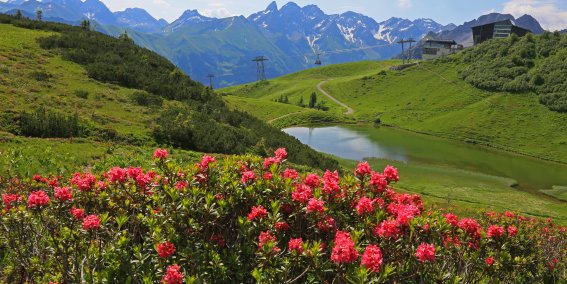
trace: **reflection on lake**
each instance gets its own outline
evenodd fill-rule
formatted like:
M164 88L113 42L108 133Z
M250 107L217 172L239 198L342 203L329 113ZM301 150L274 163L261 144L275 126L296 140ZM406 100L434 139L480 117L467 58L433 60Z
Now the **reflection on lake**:
M382 145L371 140L367 137L355 131L339 126L332 126L328 127L313 128L301 127L295 127L282 130L290 135L295 137L305 144L308 145L318 151L331 154L343 158L355 160L362 160L368 157L374 157L385 158L400 161L406 161L405 150L400 147L393 147Z

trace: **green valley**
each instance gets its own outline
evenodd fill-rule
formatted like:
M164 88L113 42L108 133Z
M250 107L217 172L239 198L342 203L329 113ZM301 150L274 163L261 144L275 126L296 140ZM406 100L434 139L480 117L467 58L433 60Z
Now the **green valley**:
M444 143L420 145L419 150L405 154L432 157L419 161L401 162L394 159L370 159L371 163L381 166L389 162L405 170L406 182L400 185L410 192L418 192L428 197L430 201L446 206L456 205L460 208L485 208L500 209L511 206L530 215L554 217L565 222L567 214L564 198L564 181L556 180L557 184L541 183L528 192L512 188L518 181L509 177L511 173L506 165L516 160L511 158L519 154L517 163L522 163L522 155L532 156L523 158L526 164L539 159L543 165L549 166L558 178L567 175L567 114L551 110L540 102L540 96L535 89L518 93L502 90L489 90L477 88L464 80L464 72L470 72L468 59L478 53L477 49L499 48L503 45L523 44L525 40L512 39L491 41L453 56L433 61L425 61L401 71L394 71L389 68L402 62L396 61L372 61L342 64L314 68L263 82L231 87L220 90L232 107L250 113L280 128L315 125L302 142L313 145L318 138L331 149L335 140L311 134L321 124L354 123L361 134L381 147L386 143L401 146L405 143L388 141L372 128L385 127L438 137L458 145L449 156ZM313 92L330 108L326 111L297 106L300 100L306 101ZM508 158L498 158L467 153L466 147L496 149L495 153L514 153ZM346 109L330 100L315 87L323 81L322 89L355 111L349 115L345 114ZM515 172L518 176L541 175L544 180L548 172L528 169L523 173ZM467 163L467 159L476 159L479 166L485 163L485 169L496 167L493 171L482 171ZM538 57L534 60L536 69L548 59ZM354 162L340 158L342 166L352 166ZM288 98L287 104L276 102L281 95ZM503 64L502 70L515 66ZM343 156L343 148L334 150ZM513 56L501 60L514 60ZM439 150L444 155L435 155Z
M325 112L317 111L336 118L335 122L353 121L360 122L370 122L379 121L383 124L413 131L492 147L554 161L567 162L567 115L550 110L539 102L539 96L531 91L518 94L501 91L488 91L476 88L463 80L459 73L470 66L464 60L475 48L456 55L435 61L424 62L402 71L391 71L389 67L400 62L391 61L350 63L311 69L272 80L222 89L220 93L227 94L227 100L234 100L231 96L273 101L281 95L288 95L290 104L296 104L300 99L307 100L312 92L317 92L316 85L322 81L331 79L321 87L336 98L354 109L354 113L350 116L342 115L345 109L333 103L318 92L318 98L325 100L330 111ZM279 123L282 127L320 121L308 119L299 124L289 116L285 118L290 123ZM253 115L262 108L257 107L249 111ZM294 108L286 113L297 112ZM563 41L567 40L567 36L563 36ZM309 116L302 112L300 115Z

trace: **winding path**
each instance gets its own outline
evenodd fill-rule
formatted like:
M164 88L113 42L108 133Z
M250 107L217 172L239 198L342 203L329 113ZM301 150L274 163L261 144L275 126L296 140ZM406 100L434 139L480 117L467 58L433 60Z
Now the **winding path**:
M341 102L322 89L322 85L333 79L327 79L317 84L316 89L322 93L330 99L339 105L347 109L347 111L343 114L347 115L350 115L354 113L354 111L352 108ZM275 121L292 115L297 114L304 112L305 111L298 111L300 112L295 112L286 114L272 119L268 121L269 125Z
M354 113L354 111L352 108L341 102L322 89L322 85L327 82L333 79L328 79L321 82L316 86L318 90L330 99L339 105L347 109L347 111L343 114L348 115L350 115Z

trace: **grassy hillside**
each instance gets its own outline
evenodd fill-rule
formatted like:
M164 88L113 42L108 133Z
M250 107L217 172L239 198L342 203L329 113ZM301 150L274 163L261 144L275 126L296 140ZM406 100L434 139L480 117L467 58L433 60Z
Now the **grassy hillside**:
M237 86L220 91L229 95L272 101L282 94L288 94L292 103L316 90L315 86L321 81L331 79L323 85L323 89L340 101L354 109L354 113L350 117L360 121L375 121L378 117L382 123L407 129L453 139L481 144L556 161L567 162L567 115L550 110L539 102L539 96L533 92L526 92L519 94L497 91L487 91L479 89L462 80L459 73L470 65L463 60L468 51L446 59L427 62L422 62L417 66L401 71L390 71L387 67L395 62L365 62L344 64L312 69L269 81L265 83ZM332 103L328 103L329 111L343 117L344 108ZM319 91L318 96L323 97Z
M10 25L0 25L0 31L4 36L0 40L0 71L1 75L0 96L0 130L17 133L18 129L17 121L20 113L33 110L40 106L45 107L60 113L78 113L85 124L92 128L110 132L114 131L118 135L139 143L143 143L151 140L151 121L158 114L150 108L137 105L129 98L135 90L109 84L102 83L88 77L84 68L40 48L36 41L39 37L44 37L54 34L50 32L16 28ZM42 75L46 78L37 77Z
M17 20L5 15L0 16L0 32L8 36L0 38L0 98L5 102L0 107L0 131L16 135L46 138L58 138L81 137L93 142L117 143L140 146L163 144L204 152L225 153L252 153L261 154L279 147L287 147L292 161L317 167L337 168L337 162L323 156L258 119L238 111L229 110L226 104L214 92L192 80L167 60L153 52L136 46L128 37L118 39L66 25L26 20Z

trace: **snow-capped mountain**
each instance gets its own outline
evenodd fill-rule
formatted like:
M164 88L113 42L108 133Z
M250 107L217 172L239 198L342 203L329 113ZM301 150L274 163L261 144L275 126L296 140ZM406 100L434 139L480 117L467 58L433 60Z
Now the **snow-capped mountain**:
M215 18L210 18L202 15L196 10L186 10L180 17L165 28L166 31L170 32L175 30L183 26L196 24L216 20Z
M411 20L393 17L385 21L379 23L379 27L377 33L375 34L375 38L389 43L396 43L398 40L411 38L418 40L422 38L430 32L434 32L436 33L448 30L453 30L456 26L452 24L444 26L430 19L419 19L412 21Z
M123 11L115 12L114 14L119 25L128 27L137 31L151 33L160 32L169 24L166 20L162 19L158 20L156 19L143 9L137 8L128 8Z
M103 25L117 25L116 18L113 13L109 10L105 4L98 0L41 0L43 1L29 0L26 1L18 0L8 2L6 6L11 5L10 9L18 9L30 13L34 13L38 10L42 10L44 19L61 19L67 22L79 22L84 19L89 19L97 22ZM7 11L7 9L0 6L0 11Z
M251 58L260 55L268 56L267 77L274 77L313 66L318 53L324 65L351 61L389 59L400 54L399 40L412 38L418 41L425 37L449 38L466 45L472 36L471 31L472 26L504 19L513 19L512 15L489 14L459 26L440 24L431 19L421 19L411 20L393 17L381 22L359 13L351 12L329 15L315 5L300 6L291 1L280 8L274 1L265 9L246 17L241 16L220 19L203 16L196 10L187 10L176 20L169 25L164 19L158 20L142 9L135 8L113 13L99 0L11 0L0 3L0 12L14 13L16 9L22 10L24 15L32 17L38 9L43 10L45 20L77 24L84 19L91 19L98 30L115 36L127 31L136 42L165 56L195 79L205 82L207 78L202 74L215 73L221 86L254 81L256 76ZM538 33L543 31L535 19L527 15L516 19L517 24Z
M452 28L455 25L444 26L430 19L420 19L412 21L406 19L394 18L378 23L373 19L362 14L351 12L347 12L336 15L327 15L316 6L312 5L301 7L291 2L278 9L277 4L273 2L264 10L249 16L248 20L254 23L269 36L275 36L282 35L293 42L304 41L315 51L319 48L323 50L331 44L338 44L342 47L365 47L383 44L393 44L399 39L413 37L419 39L430 32L438 32Z

